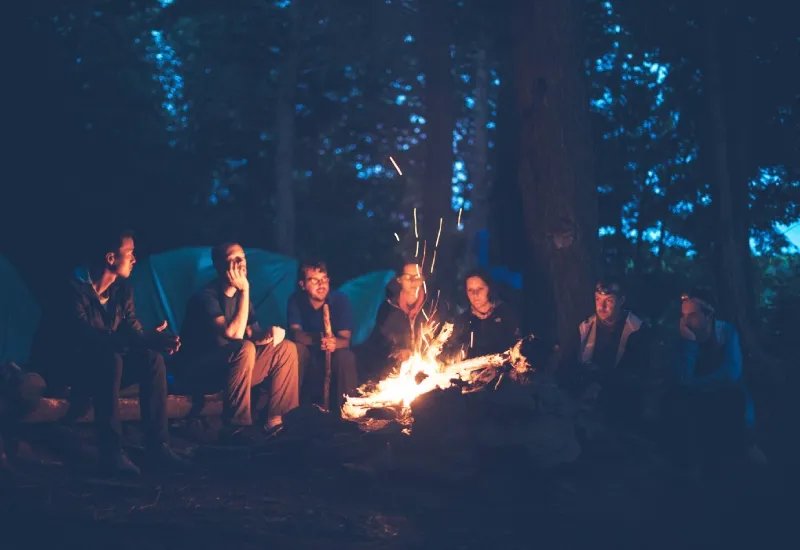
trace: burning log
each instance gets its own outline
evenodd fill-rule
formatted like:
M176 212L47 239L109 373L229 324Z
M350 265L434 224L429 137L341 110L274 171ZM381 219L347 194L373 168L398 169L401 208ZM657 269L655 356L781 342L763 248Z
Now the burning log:
M436 389L444 390L455 385L459 382L463 385L462 392L467 393L481 389L494 379L506 365L510 365L512 376L516 377L532 370L530 365L521 351L523 343L531 337L521 340L510 349L502 353L470 359L444 366L439 364L436 360L445 342L452 333L453 325L447 324L443 328L439 336L430 343L424 355L416 354L402 364L398 372L379 382L375 385L365 385L358 390L361 395L357 397L348 397L342 407L342 418L357 421L366 416L368 412L375 409L387 408L395 410L397 422L409 425L412 421L410 410L411 404L420 396ZM372 413L372 419L376 413Z

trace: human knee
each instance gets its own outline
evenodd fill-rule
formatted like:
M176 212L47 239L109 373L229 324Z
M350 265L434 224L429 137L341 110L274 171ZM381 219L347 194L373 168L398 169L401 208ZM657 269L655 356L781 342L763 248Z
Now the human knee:
M235 367L252 369L255 362L256 354L256 347L254 343L248 340L242 340L230 343L232 353L231 354L232 363Z
M295 343L287 340L285 340L277 345L275 349L276 354L281 358L283 363L288 363L296 366L299 358L298 347Z

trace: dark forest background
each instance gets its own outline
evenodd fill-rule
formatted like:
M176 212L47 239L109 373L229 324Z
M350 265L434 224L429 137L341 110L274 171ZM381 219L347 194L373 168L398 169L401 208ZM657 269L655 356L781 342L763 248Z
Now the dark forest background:
M2 252L14 262L37 296L43 296L54 273L69 266L88 249L93 232L124 224L137 230L139 256L185 246L209 245L225 236L292 256L324 255L336 282L389 266L400 252L414 249L412 209L418 207L423 238L431 239L444 219L437 269L442 288L478 260L473 244L478 233L488 231L491 264L524 273L526 313L534 329L562 336L591 310L591 283L599 274L624 274L631 285L634 306L655 325L675 324L679 292L697 283L717 287L723 316L737 322L747 353L755 362L797 358L790 336L800 321L800 254L788 238L800 219L800 48L796 19L776 0L733 3L711 0L541 2L422 0L72 1L41 0L22 5L7 68L9 154L2 201ZM392 167L389 155L402 167L402 177Z

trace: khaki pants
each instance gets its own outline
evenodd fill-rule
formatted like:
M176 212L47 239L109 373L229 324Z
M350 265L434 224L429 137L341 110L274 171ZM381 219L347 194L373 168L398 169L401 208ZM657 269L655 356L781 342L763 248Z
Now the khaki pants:
M183 377L194 391L210 392L223 391L223 421L227 424L245 426L252 424L251 397L251 389L263 385L267 391L269 400L267 417L281 416L299 405L298 358L296 345L289 341L283 341L277 346L257 346L248 340L236 340L199 360L188 365Z

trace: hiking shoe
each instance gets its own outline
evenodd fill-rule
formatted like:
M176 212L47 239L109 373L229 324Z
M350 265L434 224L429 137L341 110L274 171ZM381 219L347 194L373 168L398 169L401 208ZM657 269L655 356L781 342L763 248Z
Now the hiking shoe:
M179 455L170 447L168 443L164 442L148 449L148 455L156 464L166 469L179 471L188 469L192 466L189 461Z
M139 467L133 463L125 451L120 449L109 453L102 457L100 461L100 473L114 477L119 476L127 476L138 477L141 473Z
M263 427L263 437L265 441L269 441L275 439L283 431L284 427L283 423L281 423L271 427Z

